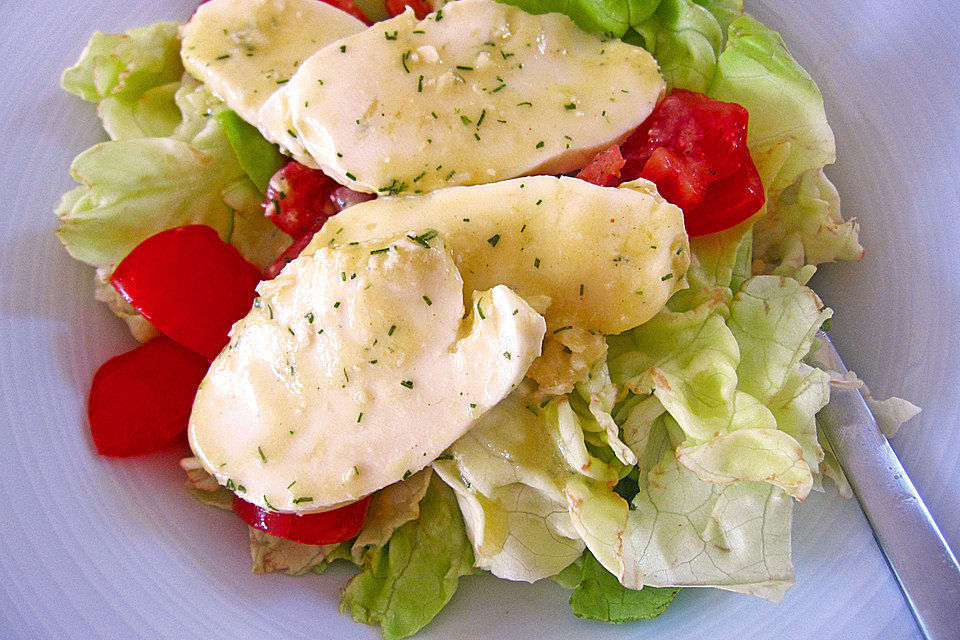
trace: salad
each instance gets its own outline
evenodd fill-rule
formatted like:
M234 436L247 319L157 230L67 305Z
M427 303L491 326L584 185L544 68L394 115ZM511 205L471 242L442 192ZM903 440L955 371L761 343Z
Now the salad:
M484 570L511 581L551 579L573 590L569 603L577 616L617 623L657 616L682 587L716 587L778 600L794 581L790 553L791 506L830 477L844 496L850 489L815 424L832 384L860 384L802 362L831 313L806 285L819 263L861 258L857 224L840 217L838 195L822 170L836 155L819 90L778 38L734 1L661 0L642 3L462 0L448 3L386 2L389 20L374 22L348 0L211 0L185 24L161 23L122 34L97 34L63 78L64 88L94 103L110 139L78 155L71 170L79 185L60 201L58 236L72 256L96 268L95 291L145 344L104 364L94 379L88 406L93 439L101 454L124 456L154 451L187 434L193 454L180 463L198 500L231 510L248 525L255 572L319 573L337 559L359 567L343 592L342 608L360 622L380 625L385 637L406 637L426 625L454 594L460 576ZM894 399L872 404L882 424L894 429L916 409Z

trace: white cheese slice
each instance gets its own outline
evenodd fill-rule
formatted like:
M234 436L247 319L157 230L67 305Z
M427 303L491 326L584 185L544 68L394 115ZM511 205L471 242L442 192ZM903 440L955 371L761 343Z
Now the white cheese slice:
M209 472L245 499L260 506L290 512L309 512L356 500L423 468L471 427L476 419L516 387L540 351L546 323L525 301L503 285L474 295L470 316L464 321L463 283L449 252L434 232L411 240L405 237L324 248L292 261L276 279L258 285L259 298L249 314L232 327L230 343L212 364L197 395L188 427L191 446Z
M190 20L182 29L181 56L186 70L207 85L214 94L247 121L256 124L258 112L262 104L288 81L303 62L329 42L360 32L367 27L361 21L341 10L319 0L212 0L199 6Z
M642 48L585 33L562 14L531 15L517 8L489 0L459 0L419 22L410 11L327 46L304 63L288 84L265 103L259 125L266 136L297 152L296 156L355 190L388 194L428 191L444 186L487 183L533 173L562 173L582 166L597 152L620 140L647 117L666 88L654 58Z
M551 333L571 326L606 334L616 334L641 324L657 313L675 291L686 286L685 274L689 264L689 247L681 210L659 197L653 184L643 179L617 188L600 187L576 178L535 176L485 185L447 188L427 194L376 199L347 209L326 223L303 252L307 254L327 245L388 236L418 225L440 231L453 254L467 291L480 290L504 283L531 303L545 297L552 301L544 313Z

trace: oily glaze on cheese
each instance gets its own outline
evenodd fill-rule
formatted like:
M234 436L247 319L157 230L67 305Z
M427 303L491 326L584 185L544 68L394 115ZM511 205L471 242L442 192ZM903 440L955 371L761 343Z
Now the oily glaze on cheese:
M356 500L423 468L472 426L476 419L518 385L533 360L539 355L545 328L544 319L505 285L480 292L470 292L472 308L464 321L463 283L450 255L437 234L407 231L399 236L321 249L290 263L276 279L260 284L254 309L231 330L231 342L212 364L195 400L189 426L190 445L210 473L249 502L282 511L309 512Z
M291 150L297 159L319 168L354 190L388 194L426 192L443 186L488 183L531 173L559 174L582 166L598 151L621 139L650 113L666 87L653 57L642 48L588 34L562 14L532 15L514 7L487 0L459 0L419 22L410 11L327 46L305 62L290 81L263 106L259 126L267 137Z
M187 71L207 85L212 92L247 121L256 125L260 106L292 77L302 62L328 43L363 30L367 25L345 12L319 0L212 0L201 5L182 30L181 56Z
M387 236L419 224L442 233L464 280L465 291L482 290L503 283L532 303L545 299L545 314L550 332L571 326L605 334L616 334L635 327L655 315L675 291L686 286L685 275L689 262L689 247L681 210L660 197L651 183L642 179L618 188L600 187L576 178L536 176L484 185L443 189L427 194L378 199L348 208L326 223L303 252L307 254L329 245Z

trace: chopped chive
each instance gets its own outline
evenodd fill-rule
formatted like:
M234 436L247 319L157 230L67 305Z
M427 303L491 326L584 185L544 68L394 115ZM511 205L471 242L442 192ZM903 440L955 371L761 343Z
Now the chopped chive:
M293 500L293 504L298 504L306 502L313 502L313 497L301 497Z
M565 104L564 107L567 110L573 110L577 108L576 104L572 102Z
M341 45L339 48L341 53L343 53L346 51L347 47L346 45Z
M673 273L668 273L661 278L661 281L666 281L672 279L674 275Z
M500 239L500 234L496 234L491 237L487 239L487 241L492 247L496 247L496 246Z
M425 76L421 75L419 76L417 92L422 92L423 88L423 83L424 77Z
M412 52L408 49L402 53L401 58L401 63L405 72L408 73L410 72L407 62Z
M258 447L258 451L261 458L263 462L266 462L267 461L263 451L262 450L262 449L259 445Z
M361 412L358 414L357 421L355 422L360 423L361 421L363 416L363 412Z
M539 258L535 258L534 263L534 267L538 269L539 269L540 265L540 260Z
M390 246L379 249L370 251L370 255L373 255L383 253L389 251L390 247L388 247Z
M356 178L352 173L348 172L346 172L345 175L348 179L356 181Z
M516 106L528 106L533 107L532 102L526 101L516 104L518 105Z
M476 305L477 310L479 315L481 319L485 319L486 317L483 312L481 306L480 301L478 298Z
M535 204L536 205L540 205L542 203L542 199L538 199Z
M457 70L474 70L472 66L460 65L456 65Z
M579 289L579 295L582 296L584 295L584 285L585 284L581 283Z
M544 141L541 141L536 144L536 148L539 149L544 147Z
M506 85L507 84L503 83L501 84L490 91L491 93L495 93L498 92L504 88L505 88Z
M511 354L509 352L505 352L502 354L506 359L511 360L512 358Z
M339 307L341 303L342 302L338 301L334 303L333 307L335 308L339 308Z
M388 332L388 336L392 336L396 329L397 329L397 325L393 325L389 328Z
M408 389L413 389L414 385L413 381L409 380L404 380L400 382L400 386L402 386Z
M422 297L425 302L428 306L431 306L432 305L432 301L431 300L427 295L423 295Z
M485 117L486 113L486 109L484 108L481 113L481 114L478 119L476 125L479 129Z
M385 39L388 40L397 40L398 35L398 31L395 30L391 35L389 32L384 31Z
M402 480L405 480L409 478L412 474L413 473L409 470L406 470L402 477Z
M568 325L557 329L553 331L553 334L555 334L568 330L572 328L572 326Z
M231 55L229 54L224 54L215 58L216 61L227 59L231 57Z
M295 480L289 484L286 488L289 489L296 484L296 480Z
M461 115L460 118L462 122L464 125L468 125L472 122L469 117L465 115Z

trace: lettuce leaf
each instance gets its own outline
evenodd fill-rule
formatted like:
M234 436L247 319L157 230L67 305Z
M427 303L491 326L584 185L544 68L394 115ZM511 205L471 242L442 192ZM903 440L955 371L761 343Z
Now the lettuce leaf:
M706 8L690 0L662 0L654 12L646 20L630 23L641 39L642 45L654 55L669 86L703 92L712 82L723 40L723 31L715 16Z
M357 622L380 625L385 639L400 638L413 634L429 622L451 598L458 585L459 577L472 573L473 556L470 544L466 537L457 503L451 490L437 478L432 478L419 507L419 517L400 526L383 546L369 548L365 554L360 573L351 580L344 589L341 611L349 611Z
M661 614L679 591L679 588L662 588L648 587L638 590L628 589L620 584L616 577L604 568L588 551L574 566L579 572L579 581L570 599L571 608L578 617L616 623L653 618Z
M179 24L174 22L159 22L146 27L132 29L122 34L94 33L75 65L65 70L61 79L61 87L87 101L98 102L107 98L119 98L133 101L147 90L180 80L184 71L180 56Z

